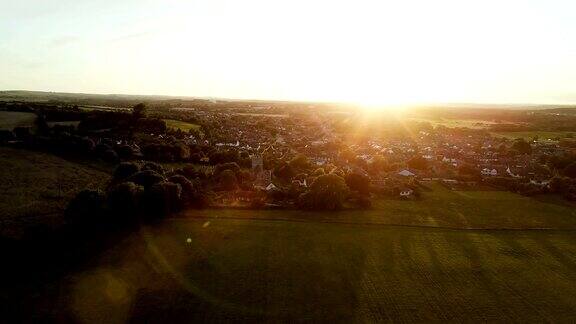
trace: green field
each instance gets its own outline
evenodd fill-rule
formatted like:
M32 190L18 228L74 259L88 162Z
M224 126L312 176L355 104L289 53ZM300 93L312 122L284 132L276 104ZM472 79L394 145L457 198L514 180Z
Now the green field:
M576 212L574 206L549 197L529 198L503 191L452 191L434 182L424 188L421 200L376 199L372 210L351 210L327 213L290 210L192 210L158 224L142 226L130 233L88 238L61 251L46 251L43 261L30 260L32 275L0 276L0 285L9 285L9 289L0 290L0 312L14 319L95 323L152 322L343 322L573 322L576 318ZM45 154L0 147L0 223L3 229L27 229L30 225L59 223L66 203L75 191L85 187L104 187L109 176L102 171ZM66 269L61 262L74 259L83 260ZM90 247L108 240L97 252ZM60 253L58 261L52 262L52 253Z
M88 268L68 277L42 296L49 301L46 307L57 314L70 312L76 320L88 322L157 322L210 322L235 321L285 322L426 322L430 321L475 322L481 321L544 322L573 321L576 317L576 238L572 231L491 231L455 230L368 225L330 224L251 220L179 220L167 221L161 226L143 228L106 252Z
M80 123L80 121L50 121L52 122L47 122L48 126L51 127L58 125L63 126L72 126L77 127Z
M539 140L547 140L551 139L552 140L556 138L561 138L576 137L576 132L556 131L527 131L525 132L490 132L495 136L504 137L512 139L523 138L529 140L533 139L534 137L538 137Z
M0 237L18 237L31 228L41 226L55 227L60 226L63 222L62 214L71 198L80 190L87 188L104 188L110 178L109 174L84 165L73 163L49 154L15 149L0 146L0 210Z
M496 123L495 122L483 120L463 119L458 119L440 118L436 119L430 118L409 118L410 121L423 122L427 122L434 126L443 126L451 128L456 128L458 127L463 128L482 129L487 128Z
M201 126L196 124L184 122L183 121L168 119L164 119L168 128L175 129L179 129L182 131L186 132L192 129L195 130L200 130L201 132Z
M545 228L568 229L576 229L576 206L546 199L535 199L503 191L452 191L435 182L426 185L429 190L422 192L422 200L408 201L393 199L374 199L373 208L368 210L355 210L325 213L294 210L281 211L273 210L263 210L259 211L247 210L191 210L184 213L188 217L225 217L235 219L280 219L300 221L331 222L369 224L426 226L431 227L441 227L459 229L540 229Z
M32 113L22 112L0 111L0 129L6 129L11 130L15 127L22 126L33 126L34 122L36 118L36 114Z

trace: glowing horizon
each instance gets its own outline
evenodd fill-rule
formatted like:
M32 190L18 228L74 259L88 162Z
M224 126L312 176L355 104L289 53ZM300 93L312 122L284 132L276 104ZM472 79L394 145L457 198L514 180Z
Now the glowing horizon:
M229 1L127 0L123 1L51 0L41 1L24 0L4 5L0 17L0 90L14 89L86 93L117 93L274 100L352 102L371 107L450 102L493 103L576 103L576 42L569 41L576 35L576 20L569 14L576 11L576 5L568 1L465 1L445 0L433 1L267 1L261 0Z

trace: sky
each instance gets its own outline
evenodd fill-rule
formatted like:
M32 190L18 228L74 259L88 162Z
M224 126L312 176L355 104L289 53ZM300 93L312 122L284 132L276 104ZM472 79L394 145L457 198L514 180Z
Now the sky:
M0 0L0 90L31 90L92 93L144 94L261 99L339 101L376 105L453 102L526 103L576 103L576 0L481 0L404 0L400 1L336 0L189 0Z

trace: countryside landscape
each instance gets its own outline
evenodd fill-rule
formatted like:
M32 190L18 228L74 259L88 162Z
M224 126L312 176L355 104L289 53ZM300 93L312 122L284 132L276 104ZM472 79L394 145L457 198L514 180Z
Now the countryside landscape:
M12 261L4 267L3 312L6 319L101 322L152 321L193 322L260 321L426 322L433 321L571 321L576 300L573 286L576 273L575 137L576 114L571 107L510 108L453 108L424 107L389 116L370 113L371 120L365 120L366 112L346 105L163 98L65 95L49 93L2 92L2 119L2 247Z
M576 2L564 0L400 0L0 0L0 256L0 323L77 323L81 324L188 323L576 323L576 18Z

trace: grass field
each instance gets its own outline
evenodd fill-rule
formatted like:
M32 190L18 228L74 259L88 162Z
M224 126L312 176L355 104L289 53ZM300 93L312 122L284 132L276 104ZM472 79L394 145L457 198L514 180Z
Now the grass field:
M201 131L201 126L196 124L189 123L177 120L165 119L166 124L168 128L176 129L180 129L182 131L186 132L190 130L190 129L199 130Z
M80 190L87 188L103 188L110 177L109 174L92 168L67 161L49 154L15 149L0 146L0 209L0 236L17 237L31 227L44 226L57 226L62 223L62 214L69 200Z
M461 127L464 128L480 129L487 128L496 123L495 122L483 120L456 119L438 118L439 119L417 118L409 118L410 121L423 122L427 122L434 126L443 126L451 128Z
M47 122L48 126L51 127L58 125L65 126L72 126L77 127L80 123L80 121L50 121L52 122Z
M528 131L524 132L490 132L495 136L504 137L512 139L521 138L530 140L537 136L539 140L546 140L560 138L576 137L576 132L556 131Z
M141 227L106 244L96 254L91 247L115 235L89 237L77 244L59 245L58 251L43 250L33 257L34 243L21 258L27 261L26 275L0 275L0 295L0 322L26 318L30 321L99 323L150 322L342 322L574 322L576 314L576 207L547 197L529 198L502 191L452 191L431 182L419 201L375 200L373 210L327 213L284 210L208 210L190 211L161 223ZM0 147L0 224L3 230L56 220L75 188L103 186L108 178L106 173L45 154ZM83 259L66 269L62 262L76 258ZM55 262L51 252L60 254Z
M434 322L548 322L573 321L576 317L576 237L572 231L498 231L455 230L369 225L329 224L252 220L178 220L166 221L162 226L142 229L105 252L87 268L67 277L36 298L48 315L92 322L211 322L234 321L284 322Z
M408 201L389 199L380 199L373 202L373 208L368 210L355 210L325 213L294 210L283 211L269 210L254 211L250 210L190 210L185 213L185 217L211 217L239 219L283 219L299 221L310 221L370 224L426 226L460 229L537 229L544 228L567 229L576 229L576 206L545 199L534 199L503 191L452 191L436 183L427 184L429 190L422 193L422 200Z
M4 129L11 130L15 127L22 126L33 126L36 116L34 113L22 112L0 111L0 129Z

